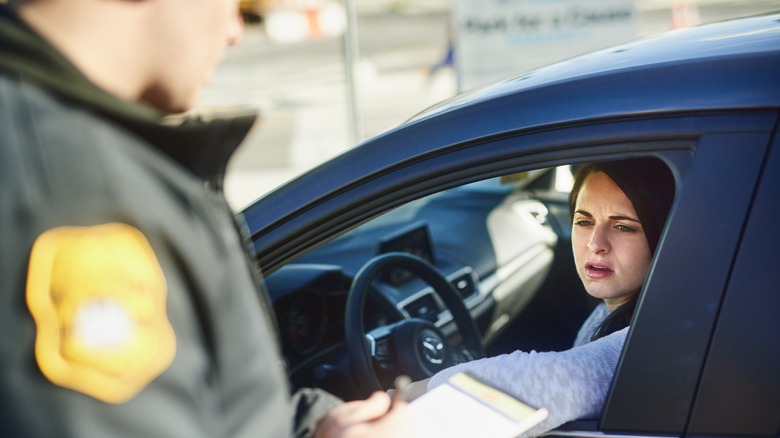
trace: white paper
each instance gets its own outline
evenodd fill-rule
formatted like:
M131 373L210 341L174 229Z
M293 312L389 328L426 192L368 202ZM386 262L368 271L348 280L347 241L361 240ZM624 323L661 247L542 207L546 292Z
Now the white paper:
M421 435L426 437L471 438L475 437L508 438L516 437L548 417L546 409L534 409L504 393L499 391L464 374L457 374L447 383L438 386L412 402L410 406L421 431Z

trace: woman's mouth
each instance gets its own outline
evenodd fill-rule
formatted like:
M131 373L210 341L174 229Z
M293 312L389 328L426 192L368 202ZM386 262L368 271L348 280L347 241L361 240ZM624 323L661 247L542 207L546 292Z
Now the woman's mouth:
M606 278L613 275L614 271L610 269L608 265L602 263L594 262L588 262L585 266L585 271L588 277L594 279L601 279Z

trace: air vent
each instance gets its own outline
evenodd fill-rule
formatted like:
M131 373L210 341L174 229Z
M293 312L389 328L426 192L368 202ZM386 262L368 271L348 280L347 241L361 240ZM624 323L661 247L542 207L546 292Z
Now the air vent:
M403 309L413 318L419 318L434 322L438 319L439 310L433 295L427 294L422 297L406 305Z
M460 295L464 300L474 294L476 290L473 277L469 273L465 273L459 276L450 281L452 285L453 285Z

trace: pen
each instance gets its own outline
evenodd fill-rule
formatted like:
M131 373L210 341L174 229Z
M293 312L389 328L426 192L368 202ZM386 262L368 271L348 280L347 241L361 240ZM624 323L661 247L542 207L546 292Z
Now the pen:
M405 397L406 388L413 382L410 377L406 375L400 375L395 378L394 382L395 390L391 398L391 408L399 401L404 401Z

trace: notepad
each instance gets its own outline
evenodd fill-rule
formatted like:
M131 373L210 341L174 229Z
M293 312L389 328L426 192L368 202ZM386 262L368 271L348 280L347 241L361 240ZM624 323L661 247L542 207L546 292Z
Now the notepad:
M483 437L498 438L511 438L516 437L544 420L548 414L546 408L533 408L512 396L466 373L458 373L450 378L447 382L434 388L412 402L410 408L420 428L421 436L430 437L465 438Z

